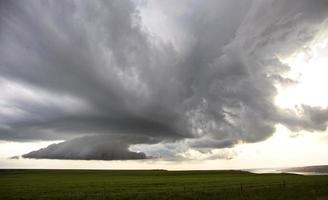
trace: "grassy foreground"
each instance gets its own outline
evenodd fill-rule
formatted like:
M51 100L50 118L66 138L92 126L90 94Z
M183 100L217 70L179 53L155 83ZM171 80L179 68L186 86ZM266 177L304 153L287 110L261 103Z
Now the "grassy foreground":
M107 171L85 170L0 170L0 200L21 199L134 199L233 199L307 199L305 200L318 199L323 200L328 198L328 176L306 176L286 174L263 174L261 175L238 171L163 171L159 170L139 171L125 171L121 170L115 171L111 170Z

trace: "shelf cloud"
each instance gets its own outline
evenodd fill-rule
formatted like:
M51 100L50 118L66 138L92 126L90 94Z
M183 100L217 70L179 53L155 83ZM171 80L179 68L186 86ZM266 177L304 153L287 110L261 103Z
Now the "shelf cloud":
M66 140L23 156L30 158L79 159L111 160L144 159L159 155L173 159L179 152L194 149L203 151L230 147L241 142L249 143L263 141L274 133L276 124L282 124L292 130L324 131L327 127L328 109L303 105L298 108L298 112L277 107L274 102L278 86L297 83L283 75L291 69L288 65L281 62L280 58L306 49L327 28L328 4L327 0L245 0L212 0L152 1L144 0L74 1L32 1L0 1L0 91L0 139L20 141L32 140ZM134 145L144 146L146 151L134 152L129 148Z

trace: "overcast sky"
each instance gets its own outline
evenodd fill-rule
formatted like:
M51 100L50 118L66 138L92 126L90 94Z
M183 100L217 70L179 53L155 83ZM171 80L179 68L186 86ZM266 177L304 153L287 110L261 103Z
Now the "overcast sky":
M317 81L325 81L327 72L323 66L327 64L328 0L322 0L170 0L164 1L150 0L42 1L32 0L28 1L0 1L0 141L0 148L6 149L7 155L16 155L24 158L86 160L134 160L182 162L201 160L205 162L214 160L227 161L237 158L251 145L259 151L265 152L273 146L269 141L277 134L290 145L302 135L305 143L311 141L311 147L327 152L321 140L313 142L309 137L325 138L328 119L326 84ZM25 150L19 152L15 145L25 144ZM328 158L319 157L324 163Z

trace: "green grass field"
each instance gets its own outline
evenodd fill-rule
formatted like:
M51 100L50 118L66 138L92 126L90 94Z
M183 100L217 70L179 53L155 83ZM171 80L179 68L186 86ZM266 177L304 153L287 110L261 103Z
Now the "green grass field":
M107 171L87 170L0 170L0 200L21 199L134 199L149 199L153 200L160 199L294 199L304 199L308 200L313 199L328 200L328 176L306 176L286 174L254 174L246 172L236 171L163 171L159 170L139 171L115 171L111 170Z

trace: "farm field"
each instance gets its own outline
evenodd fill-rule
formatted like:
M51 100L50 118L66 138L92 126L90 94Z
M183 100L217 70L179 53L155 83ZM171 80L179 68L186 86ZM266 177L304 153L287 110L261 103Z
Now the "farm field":
M288 174L256 174L240 171L176 171L154 170L55 170L0 170L0 200L21 199L110 199L273 199L307 199L305 200L318 199L323 200L328 198L328 176L308 176Z

